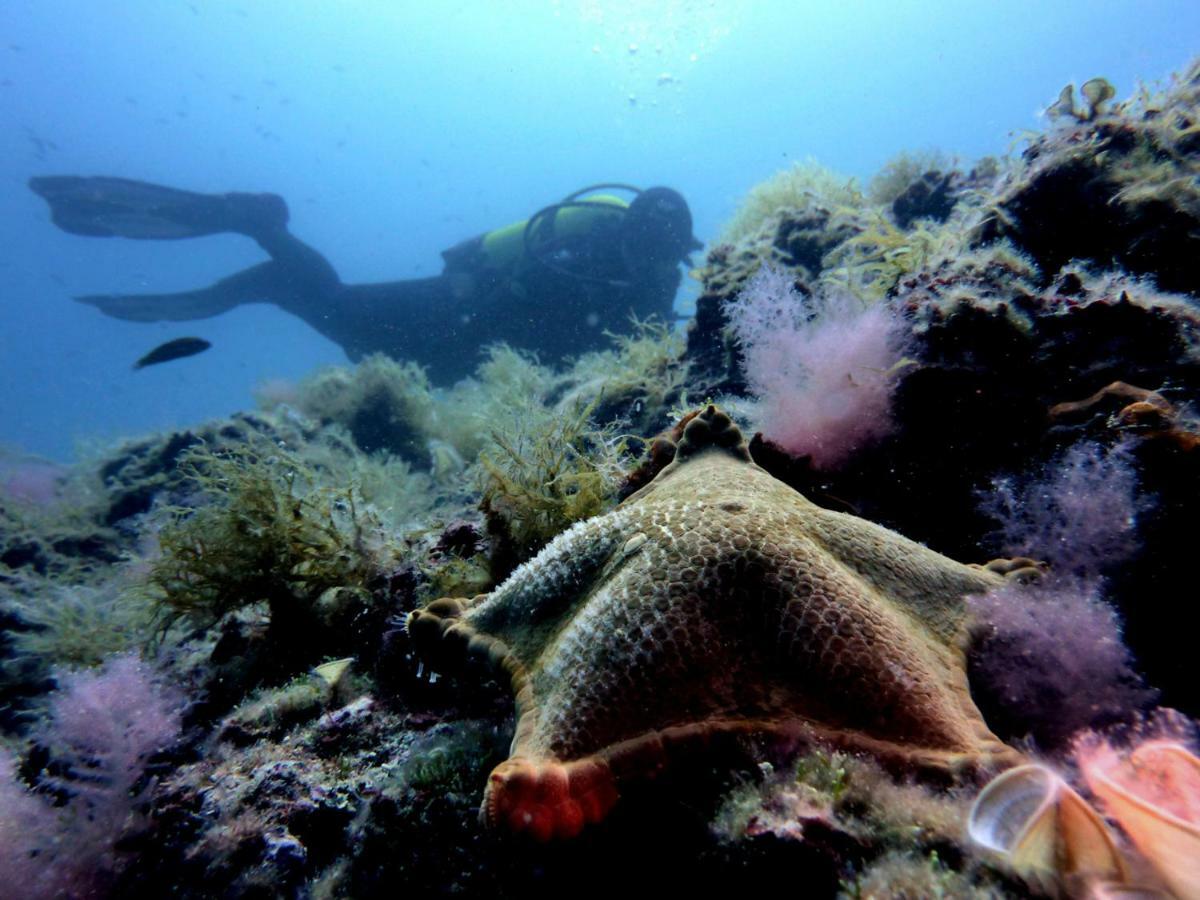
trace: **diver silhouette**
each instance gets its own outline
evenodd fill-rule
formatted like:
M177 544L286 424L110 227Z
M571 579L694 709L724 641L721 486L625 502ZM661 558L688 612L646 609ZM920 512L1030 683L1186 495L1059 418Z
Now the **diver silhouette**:
M244 303L272 302L341 346L353 361L375 352L422 363L436 383L447 383L473 372L482 346L500 341L537 353L549 363L605 345L604 331L628 332L631 316L671 319L673 301L681 280L680 264L702 245L693 237L691 214L682 195L665 186L645 189L610 182L585 188L517 223L471 238L444 252L443 274L429 278L366 284L343 284L329 261L288 231L289 212L284 199L274 194L204 194L114 177L43 176L30 179L30 188L48 202L54 223L67 232L87 236L160 240L192 238L230 231L253 238L271 258L197 290L160 294L87 295L75 298L119 319L144 322L195 320L217 315ZM612 192L633 194L628 201Z

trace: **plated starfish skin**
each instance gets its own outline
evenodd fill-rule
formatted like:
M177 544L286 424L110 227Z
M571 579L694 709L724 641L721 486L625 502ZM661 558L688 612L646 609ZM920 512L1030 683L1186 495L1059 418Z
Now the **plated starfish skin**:
M718 735L778 734L871 753L919 768L1001 767L1020 758L989 731L970 697L965 668L966 597L1004 583L995 571L962 565L873 523L818 507L753 463L741 433L723 412L710 406L687 422L669 465L614 510L570 528L490 594L469 600L442 598L409 615L408 627L416 654L438 672L475 667L505 675L516 697L517 724L510 757L491 772L481 812L485 823L542 839L571 837L612 810L626 781L653 776L679 754L696 752Z

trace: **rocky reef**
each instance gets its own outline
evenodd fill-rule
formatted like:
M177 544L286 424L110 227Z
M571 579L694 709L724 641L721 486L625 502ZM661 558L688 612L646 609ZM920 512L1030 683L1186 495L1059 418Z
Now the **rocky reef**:
M1198 390L1200 291L1191 262L1200 247L1196 216L1200 72L1194 65L1160 93L1144 90L1126 103L1063 114L1016 159L980 164L968 172L927 170L905 163L914 184L943 183L958 199L951 212L902 222L895 210L830 188L829 175L808 175L802 204L772 209L761 227L714 249L700 274L704 285L686 352L700 394L746 393L745 350L728 330L726 309L765 261L787 276L802 299L841 289L891 309L907 330L904 366L895 373L889 434L834 471L821 471L770 449L772 433L763 432L763 454L777 456L781 476L820 502L838 503L961 559L995 546L995 521L981 514L980 497L997 480L1043 471L1071 447L1088 440L1126 453L1139 481L1136 552L1106 570L1110 598L1124 616L1126 640L1167 703L1195 714L1200 708L1195 682L1185 671L1186 639L1172 624L1178 585L1187 583L1185 517L1197 501L1192 417ZM797 255L792 235L816 228L820 252Z
M417 366L380 357L261 390L260 409L183 431L132 440L67 469L28 459L6 461L0 509L0 858L15 896L368 897L388 895L549 896L574 891L726 891L790 882L816 897L1025 897L1098 890L1101 879L1175 890L1190 873L1144 852L1145 824L1106 825L1066 828L1060 813L1123 794L1089 769L1083 745L1156 761L1186 795L1200 694L1190 663L1190 529L1200 507L1200 274L1200 66L1119 104L1098 80L1060 96L1052 123L1015 158L963 165L931 153L897 158L864 188L812 163L794 167L755 189L696 274L704 289L684 334L652 321L559 371L497 345L468 382L434 389ZM981 843L977 823L1010 790L1035 791L1061 845L1031 851L1010 833ZM1173 707L1170 750L1139 749L1157 707ZM1096 870L1059 867L1053 847L1088 847L1109 854ZM780 426L795 409L815 411L806 432ZM1187 805L1154 796L1193 836Z

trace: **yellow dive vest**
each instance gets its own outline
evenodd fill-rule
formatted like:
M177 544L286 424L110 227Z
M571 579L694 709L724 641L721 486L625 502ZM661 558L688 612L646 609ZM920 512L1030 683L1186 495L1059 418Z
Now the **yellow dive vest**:
M586 205L568 205L558 209L553 214L553 233L559 236L567 236L589 232L601 219L621 214L628 206L627 202L616 196L607 194L598 194L586 198ZM516 264L524 254L524 234L529 220L527 219L493 230L482 237L482 249L490 265L500 269L505 269Z

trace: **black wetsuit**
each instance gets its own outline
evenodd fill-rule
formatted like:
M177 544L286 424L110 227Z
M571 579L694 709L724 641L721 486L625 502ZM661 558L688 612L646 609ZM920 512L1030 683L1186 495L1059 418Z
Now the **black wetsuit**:
M182 321L213 316L246 302L270 302L297 316L342 347L353 361L376 352L420 362L435 382L447 383L473 372L482 347L500 341L537 353L547 363L605 346L604 331L627 332L631 316L669 319L681 276L679 263L695 245L686 215L686 239L671 228L665 251L654 249L662 227L656 222L630 237L630 218L622 207L596 217L586 230L539 243L539 253L522 252L497 262L487 251L488 235L466 241L443 254L446 265L440 277L346 286L326 258L287 231L287 209L282 199L270 194L203 195L122 179L58 177L32 178L30 186L50 203L56 225L82 235L174 240L231 230L252 237L271 258L199 290L153 295L94 295L77 298L113 316L134 321ZM672 205L677 194L657 187L665 195Z

